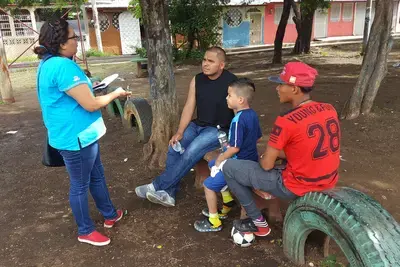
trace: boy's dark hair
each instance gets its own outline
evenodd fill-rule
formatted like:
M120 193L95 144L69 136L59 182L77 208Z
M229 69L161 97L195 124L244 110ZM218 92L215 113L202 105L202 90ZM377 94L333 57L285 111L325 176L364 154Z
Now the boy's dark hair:
M300 87L301 92L304 93L310 93L313 89L313 87Z
M247 78L239 78L231 83L229 86L235 89L235 91L236 95L242 97L246 99L249 104L251 103L255 92L255 86L254 82L251 79Z
M217 53L218 58L222 61L225 62L226 60L226 53L224 49L218 46L213 46L209 48L205 51L208 52L213 52Z
M49 53L53 55L59 55L60 44L65 44L68 40L68 33L69 26L68 22L64 19L60 18L53 18L53 19L44 23L41 28L39 36L39 46L34 48L34 53L38 55L39 58L43 58L44 55Z

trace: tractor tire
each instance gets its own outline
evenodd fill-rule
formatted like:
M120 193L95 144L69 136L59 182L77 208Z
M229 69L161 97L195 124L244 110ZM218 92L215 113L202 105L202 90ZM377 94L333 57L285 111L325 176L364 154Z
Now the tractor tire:
M124 112L124 108L125 100L121 100L117 98L108 104L106 108L107 112L108 113L110 117L115 118L119 117L123 119L121 120L124 120L124 116L123 118Z
M90 79L92 83L96 82L100 82L103 80L101 78L96 76L92 76Z
M285 255L295 263L300 265L305 263L304 252L305 245L308 235L315 230L323 232L336 242L346 257L351 267L380 267L399 266L400 260L400 226L388 212L375 200L361 192L354 189L342 187L322 192L315 192L309 193L293 202L288 209L285 217L283 233L283 243Z
M129 98L125 103L124 110L123 121L126 127L133 130L137 136L137 140L142 143L146 143L149 141L151 134L153 117L152 116L152 110L150 104L145 99L141 98Z
M124 108L126 100L127 99L118 99L118 98L114 100L115 103L117 107L118 113L118 117L121 117L123 121L124 124Z
M109 116L113 118L119 117L120 115L119 111L118 106L115 102L116 101L113 101L111 102L107 105L106 110Z
M126 100L121 100L117 98L111 102L106 106L106 110L109 116L113 118L115 118L119 117L123 118L123 113L124 115L123 109L125 101ZM107 93L110 93L117 89L119 87L111 87L107 88Z

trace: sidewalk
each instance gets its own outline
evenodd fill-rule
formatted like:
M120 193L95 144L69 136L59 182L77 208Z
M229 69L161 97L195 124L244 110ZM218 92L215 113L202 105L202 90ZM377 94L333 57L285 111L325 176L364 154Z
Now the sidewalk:
M340 45L353 44L362 43L363 37L361 36L340 36L338 37L331 37L314 39L311 43L311 47L329 46ZM243 47L227 48L226 51L227 55L235 55L247 53L253 53L270 51L274 51L274 44L269 44L267 45L258 45ZM282 49L291 49L294 47L294 43L284 43ZM400 39L400 33L393 33L392 35L393 39Z

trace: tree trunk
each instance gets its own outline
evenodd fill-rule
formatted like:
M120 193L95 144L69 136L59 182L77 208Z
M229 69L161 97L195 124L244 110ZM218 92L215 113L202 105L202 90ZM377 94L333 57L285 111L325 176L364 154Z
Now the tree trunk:
M193 48L195 39L195 34L193 30L190 30L188 34L188 45L186 53L186 57L190 57L189 56Z
M287 24L289 16L290 16L291 2L295 2L292 0L284 0L284 3L283 10L279 25L278 26L274 43L274 55L272 63L275 64L281 64L282 62L282 51L283 41L285 34Z
M366 10L364 26L363 39L363 43L361 55L364 55L366 48L370 31L371 22L372 14L372 0L367 0L366 6Z
M148 60L148 67L150 86L150 91L152 99L153 125L152 123L152 135L149 141L144 147L144 152L145 160L149 160L149 168L161 168L165 166L166 157L169 139L176 132L178 125L178 103L176 95L172 55L172 48L169 24L168 19L167 1L161 0L140 0L140 4L142 8L142 15L148 48L147 52Z
M295 46L293 50L294 55L295 54L308 53L310 52L313 21L314 13L315 13L315 9L311 10L302 10L301 13L301 17L299 20L295 11L296 17L295 22L298 35ZM295 9L293 6L293 10L297 10L297 6Z
M377 1L375 17L370 33L358 81L353 89L352 93L342 112L341 118L350 119L357 118L361 113L366 114L370 113L373 103L379 89L381 83L387 72L387 59L390 51L393 2L394 1Z
M300 54L302 49L301 46L301 33L300 35L301 29L301 15L299 7L294 1L291 1L291 5L295 15L293 18L294 24L295 22L296 29L298 36L296 40L295 45L293 51L294 54Z
M15 101L12 88L7 61L6 56L5 49L3 41L1 34L1 30L0 32L0 84L0 94L2 102L7 103L14 103Z
M101 35L99 23L97 7L96 0L91 0L92 8L92 18L94 21L95 37L96 35L97 49L98 51L103 52L103 49Z
M301 52L305 53L309 53L310 52L311 40L312 35L313 21L315 10L311 11L313 12L308 13L303 16L302 27L302 39L303 45L302 43L303 51Z

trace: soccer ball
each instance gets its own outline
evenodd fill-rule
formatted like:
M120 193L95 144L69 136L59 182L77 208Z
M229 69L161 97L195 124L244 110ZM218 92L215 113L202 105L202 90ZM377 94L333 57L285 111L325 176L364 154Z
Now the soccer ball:
M253 233L244 233L239 231L234 227L232 227L231 234L233 241L237 246L244 247L248 247L255 241L255 237Z

